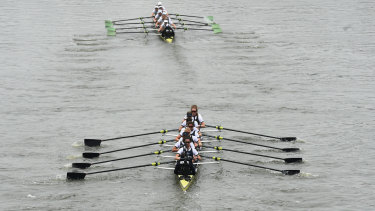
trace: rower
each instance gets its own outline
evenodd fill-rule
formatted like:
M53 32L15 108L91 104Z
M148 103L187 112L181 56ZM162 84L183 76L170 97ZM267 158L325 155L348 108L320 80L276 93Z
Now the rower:
M160 31L158 32L162 31L162 27L164 27L164 28L167 26L162 26L167 23L168 24L172 26L176 29L176 25L173 23L166 10L163 10L162 15L158 20L156 24L156 28L157 27L161 26L160 27L158 31ZM164 21L167 20L167 22ZM160 11L160 8L159 9Z
M154 18L154 22L157 24L157 21L161 18L163 10L162 9L158 9L158 10L155 17ZM156 28L158 26L156 25L155 25Z
M162 37L167 38L173 38L174 36L174 31L168 22L168 20L164 20L163 24L160 27L158 31L159 32L161 32L162 36ZM174 26L175 28L177 27L175 26Z
M188 175L195 175L195 168L193 164L195 162L202 159L199 155L197 150L191 147L190 143L192 139L188 136L184 136L183 138L184 140L185 146L179 149L175 157L175 160L177 160L176 166L174 172L175 174Z
M205 123L203 117L202 119L202 115L198 113L198 109L197 105L192 105L191 108L192 117L193 121L197 121L198 125L197 129L203 128L205 127ZM184 122L187 118L187 116L185 116L182 122Z
M156 5L152 13L151 17L155 17L157 15L159 6L157 5Z
M189 110L189 112L187 112L186 117L187 115L187 119L184 120L181 124L179 128L179 131L181 131L181 129L186 127L186 123L190 121L191 121L193 122L195 127L198 128L199 125L197 121L193 121L192 118L192 114Z
M194 123L190 121L188 123L187 121L187 126L186 128L182 128L181 132L180 133L176 138L175 141L179 141L180 138L183 137L184 132L188 129L190 130L190 135L198 139L197 143L197 147L202 147L202 145L201 138L200 138L202 135L199 130L195 127L194 128Z
M199 139L197 137L193 136L190 135L190 128L186 128L185 133L184 131L183 135L175 145L173 146L172 151L173 152L177 152L180 148L184 147L183 137L189 136L190 137L191 137L192 142L190 144L192 148L194 148L198 147Z

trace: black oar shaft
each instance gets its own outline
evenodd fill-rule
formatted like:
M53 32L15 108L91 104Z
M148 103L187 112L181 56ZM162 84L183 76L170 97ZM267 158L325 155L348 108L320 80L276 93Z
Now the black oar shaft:
M243 141L237 140L226 138L221 137L222 139L235 142L240 143L248 144L258 146L269 148L281 150L284 150L281 148L279 148L266 145L259 144ZM217 138L215 139L219 138L217 136L205 135L203 136L205 136L213 138Z
M92 165L97 164L99 164L109 162L128 159L139 157L146 156L154 154L155 153L147 153L145 154L144 154L132 156L121 158L109 160L97 162L91 163Z
M170 163L174 162L176 161L169 161L165 162L156 162L151 164L147 164L135 166L128 167L115 169L101 171L86 173L86 175L102 173L115 171L131 169L143 167L152 166L158 166L158 165Z
M121 139L136 137L149 135L161 133L165 133L169 131L176 131L179 129L174 129L170 130L163 130L155 132L144 133L142 134L132 135L120 137L112 138L108 139L104 139L101 141L107 141ZM143 32L133 32L136 33L145 33ZM130 33L132 32L128 32L126 33ZM120 33L122 32L117 32Z
M173 140L161 141L156 143L152 143L141 145L130 147L119 149L105 152L99 153L101 154L105 154L114 152L123 151L127 150L132 149L143 147L148 146L159 144L164 144L162 143L174 141L174 138Z
M133 18L129 19L117 20L111 22L114 23L125 21L136 20L141 20L147 18L152 18L150 17L139 17L137 18Z
M223 149L221 150L228 151L239 153L252 155L256 156L265 157L276 159L285 160L282 158L276 157L265 155L258 154L254 153L245 152L236 150L233 150L225 148L226 149Z
M217 128L215 129L223 130L227 130L229 131L242 133L247 134L254 135L258 136L271 138L278 139L284 141L292 141L296 140L296 137L278 137L272 136L261 134L255 133L244 131L242 131L234 129L226 128L219 126L206 125L206 127Z

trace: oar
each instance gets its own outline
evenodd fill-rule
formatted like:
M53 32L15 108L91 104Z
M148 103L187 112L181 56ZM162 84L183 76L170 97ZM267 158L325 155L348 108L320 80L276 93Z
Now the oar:
M123 31L117 32L115 28L108 28L107 35L110 36L116 36L116 34L120 34L135 33L142 33L148 35L149 32L151 31L155 31L158 29L150 29L146 30L146 29L142 32L129 32L125 31L125 32Z
M210 29L194 28L190 28L184 27L182 28L180 27L175 29L183 29L184 31L191 30L195 30L208 31L212 31L215 33L213 34L221 33L222 31L220 27Z
M144 22L146 21L140 21L142 22L132 23L115 23L112 25L123 25L136 24L140 24L151 23L155 23L152 21L148 21Z
M135 20L142 20L148 18L153 18L151 16L149 17L140 17L136 18L126 19L119 20L111 21L113 23L126 21Z
M295 141L296 139L296 137L277 137L266 135L254 133L243 131L233 129L225 128L221 126L216 126L206 125L206 127L217 128L215 129L222 130L226 130L236 132L248 134L259 136L271 138L278 139L282 141Z
M235 150L225 148L225 150L223 147L217 146L216 147L212 147L215 149L219 151L223 150L225 151L229 151L239 153L252 155L256 156L265 157L276 159L283 160L287 163L302 162L302 158L284 158L276 157L265 155L253 153L246 152Z
M218 157L211 157L203 156L201 157L211 158L215 160L216 161L224 161L238 164L250 166L260 168L276 171L280 172L286 175L294 175L300 173L300 170L281 170L267 167L255 165L253 164L245 163L231 160L225 159Z
M172 163L176 161L168 161L166 162L153 162L155 163L141 165L128 167L115 169L109 170L100 171L87 173L81 172L67 172L67 179L70 180L79 180L84 179L86 175L88 175L102 173L115 171L124 170L137 168L151 166L158 166L164 164Z
M161 133L164 134L171 131L178 131L178 129L166 130L164 129L156 132L152 132L140 134L127 136L118 137L114 138L104 139L84 139L84 142L86 146L100 146L101 142L104 141L108 141L122 139L136 137L155 134Z
M127 27L117 28L114 30L118 30L133 29L140 29L140 28L144 29L148 27L142 26L138 27ZM113 29L109 29L109 28L106 30L111 30Z
M226 138L221 137L223 136L216 136L206 135L202 135L205 136L217 139L218 140L225 140L241 143L253 145L258 146L264 147L268 148L281 150L285 152L291 152L301 150L298 148L282 148L274 147L266 145L257 144L249 142L237 140Z
M177 18L179 16L188 17L203 18L207 18L208 20L213 21L213 16L205 16L207 17L201 16L197 16L187 15L179 14L175 13L177 14L169 14L171 15L175 15Z
M163 151L159 150L154 152L143 154L137 155L126 157L115 159L103 161L91 163L72 163L72 167L77 168L79 168L84 169L96 164L98 164L110 162L115 161L128 159L140 157L152 155L159 155L165 152L168 152L172 150L167 151Z
M100 153L92 152L85 152L81 155L85 158L93 158L98 157L103 154L106 154L114 152L123 151L131 149L133 149L148 146L159 144L164 144L168 142L172 142L176 140L173 139L171 140L160 140L159 142L155 143L150 143L136 146L125 148L109 151Z

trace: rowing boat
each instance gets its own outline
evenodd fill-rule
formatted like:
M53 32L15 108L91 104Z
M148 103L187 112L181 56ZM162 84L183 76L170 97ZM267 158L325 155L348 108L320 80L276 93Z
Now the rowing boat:
M168 169L175 170L176 177L181 188L185 193L196 179L198 170L198 165L205 164L210 164L223 162L233 163L240 165L270 170L279 172L285 175L292 175L299 174L301 170L282 170L243 162L224 158L207 156L201 155L201 158L213 159L213 162L197 162L192 164L187 156L182 156L183 160L177 161L173 160L161 162L157 161L152 163L106 170L85 172L79 172L75 171L71 172L67 172L67 180L82 180L88 175L125 170L127 170L152 166L162 169ZM213 148L215 151L199 151L199 154L212 153L216 153L222 151L227 151L261 157L283 160L287 163L293 163L302 162L302 158L284 158L248 152L230 149L222 147L216 147L207 146L204 148ZM88 163L72 163L71 167L74 168L86 169L93 165L147 156L156 155L158 156L166 152L170 152L173 150L165 150L167 151L158 150L158 151L108 160ZM161 140L157 142L144 144L125 148L102 152L86 152L82 153L82 157L87 159L96 158L103 154L105 154L134 149L154 145L158 145L168 147L166 143L175 141L175 139L169 140ZM287 152L298 151L300 148L282 148L249 142L244 140L239 140L220 137L222 136L212 136L205 133L210 131L202 132L202 136L210 138L215 138L215 140L208 140L203 142L219 142L223 140L244 144L251 145L279 150ZM111 141L120 139L131 138L148 135L160 133L164 135L168 132L173 131L178 131L178 129L166 130L164 129L159 131L118 137L105 139L85 139L83 143L87 146L100 146L100 143L104 141ZM265 135L226 128L219 126L211 126L207 125L205 126L215 128L220 131L223 130L230 130L232 131L267 137L272 137ZM285 141L295 139L295 137L273 137ZM161 166L165 164L173 164L177 164L174 168ZM175 158L175 156L170 155L168 156L160 156L162 157ZM193 164L196 171L193 171L192 166ZM179 163L179 168L175 168ZM184 164L182 168L180 164Z
M222 31L219 25L214 22L212 16L203 17L197 16L189 16L185 15L173 14L174 17L171 17L171 19L178 20L179 27L172 29L172 36L166 36L162 33L158 32L157 28L154 27L155 22L150 20L149 19L153 17L143 17L111 21L113 20L105 20L105 26L107 29L107 36L116 36L116 34L139 33L143 33L149 36L149 32L154 31L161 39L167 43L173 43L175 36L174 31L178 30L189 31L195 30L204 31L211 31L215 34L221 33ZM183 16L191 17L200 18L196 20L190 20L182 19L182 15ZM142 31L127 31L130 30L136 30L138 29L142 29ZM130 21L135 21L139 19L139 22L127 22ZM139 26L131 26L135 24L139 24ZM199 21L199 19L203 19L203 21ZM126 27L118 27L120 26L128 26ZM150 21L145 21L147 19Z
M185 175L177 175L177 178L179 181L180 186L182 190L186 192L187 190L193 182L196 176L194 175L189 175L183 176ZM195 165L196 171L197 174L198 166L199 165Z

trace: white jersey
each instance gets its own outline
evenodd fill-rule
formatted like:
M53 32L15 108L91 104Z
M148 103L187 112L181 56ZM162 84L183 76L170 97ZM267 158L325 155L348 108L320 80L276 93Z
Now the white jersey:
M193 116L191 117L193 121L196 121L200 123L200 125L203 121L204 123L204 120L201 115L202 114L198 113L198 116ZM184 118L186 121L187 117L186 114Z
M191 148L191 149L193 153L193 155L197 156L198 155L198 151L194 148ZM183 147L179 149L177 153L181 155L183 153L184 149L184 147Z
M190 133L191 136L198 138L199 136L199 131L195 126L192 131ZM180 132L180 134L182 137L185 130L185 128L182 128Z
M162 17L160 17L157 22L160 24L161 24L165 25L163 23L164 21ZM167 21L168 20L170 25L173 24L173 23L170 17L167 17ZM155 18L156 18L156 17L155 16Z
M185 119L184 122L182 122L181 126L184 127L186 127L186 123L187 123ZM197 121L194 121L194 127L200 126L199 125Z
M175 145L175 147L179 149L183 147L185 145L182 140L182 138L180 138L180 139ZM193 143L191 141L190 145L192 149L193 147L195 150L195 147Z

